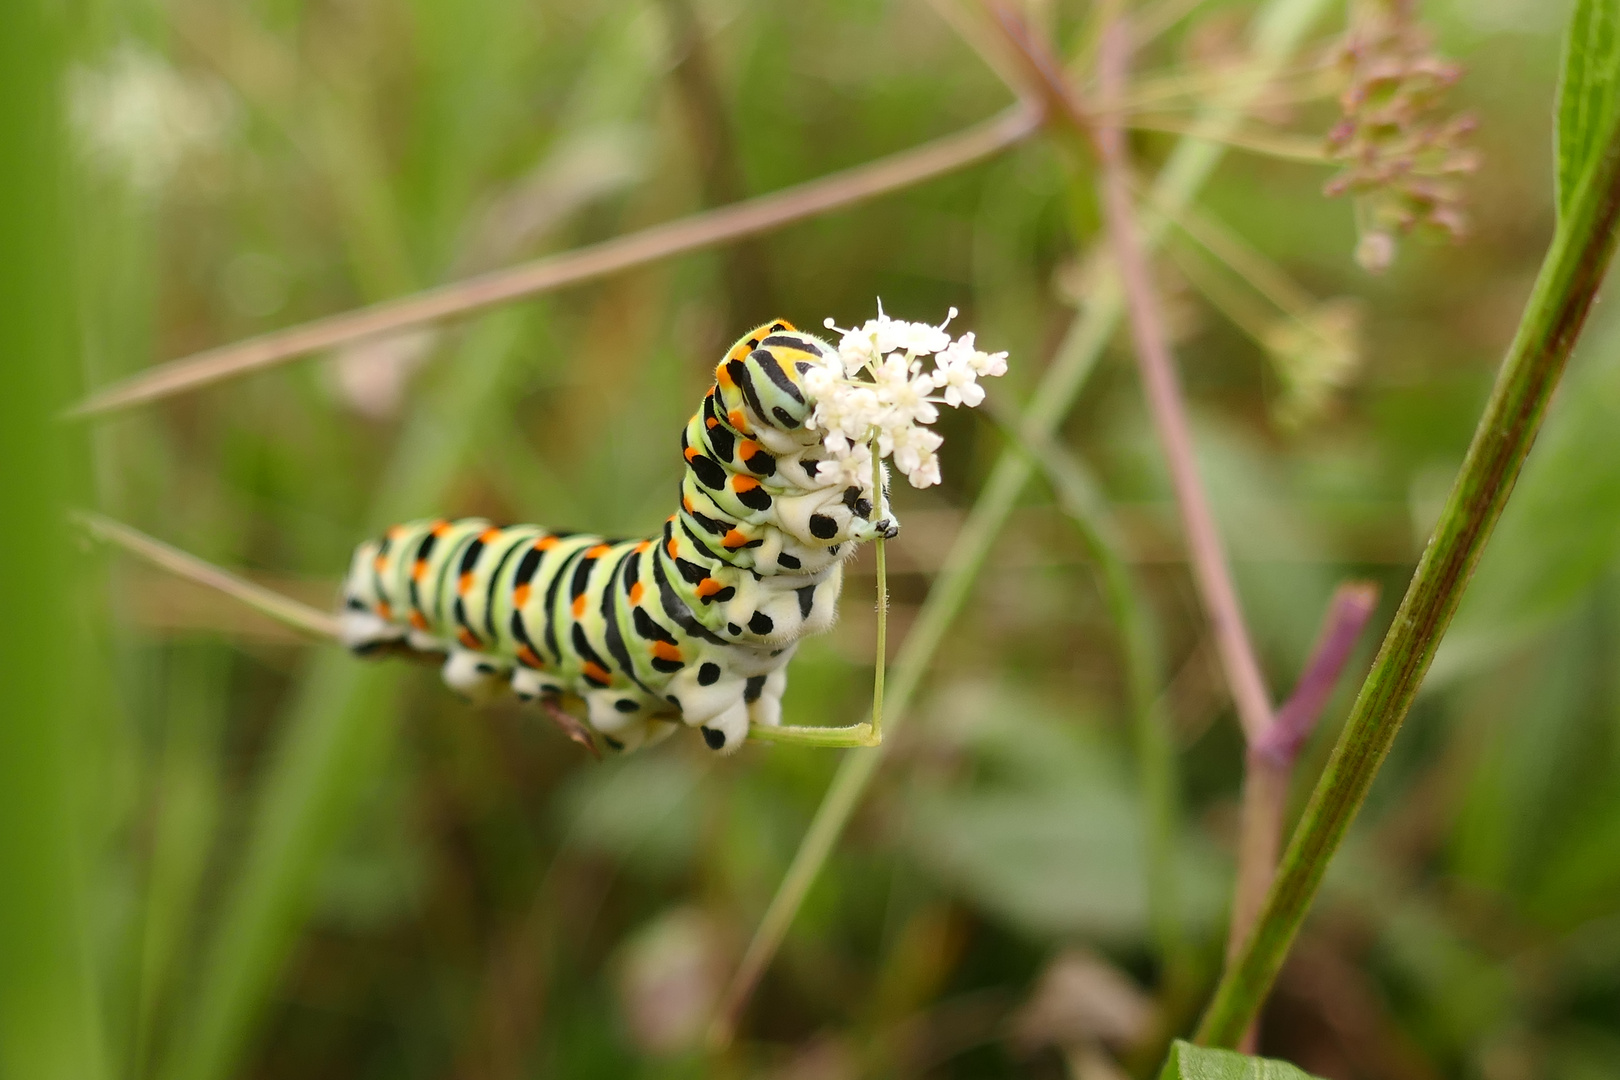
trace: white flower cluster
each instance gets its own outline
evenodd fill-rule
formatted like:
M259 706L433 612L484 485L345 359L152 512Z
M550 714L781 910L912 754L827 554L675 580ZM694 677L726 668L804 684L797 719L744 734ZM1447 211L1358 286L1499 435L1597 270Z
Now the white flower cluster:
M938 418L937 404L975 407L985 399L977 379L1006 373L1006 352L988 354L976 348L972 332L954 340L945 328L958 313L954 307L940 326L892 319L883 313L880 301L878 316L857 329L841 330L829 318L824 325L842 334L836 353L804 375L804 384L816 406L807 426L824 433L823 443L843 482L867 486L872 476L870 443L875 436L880 457L889 457L914 487L926 487L941 482L937 454L943 438L925 426ZM931 370L925 370L924 357L932 358Z

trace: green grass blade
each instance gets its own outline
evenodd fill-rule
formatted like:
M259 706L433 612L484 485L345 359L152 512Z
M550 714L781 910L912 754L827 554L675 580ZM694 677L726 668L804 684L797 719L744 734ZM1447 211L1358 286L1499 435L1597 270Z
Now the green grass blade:
M46 1080L101 1077L106 1067L89 950L85 795L74 781L90 749L85 743L90 712L78 689L85 680L83 648L74 616L72 548L65 512L73 470L65 432L50 419L69 397L70 351L68 237L60 124L63 66L60 11L37 0L0 4L0 159L9 164L0 176L0 427L0 497L6 524L0 531L0 588L5 614L0 620L0 1059L0 1076Z
M1612 120L1600 150L1585 162L1584 175L1561 221L1464 463L1438 523L1332 755L1289 846L1253 934L1222 979L1197 1035L1202 1044L1234 1046L1258 1011L1311 904L1331 858L1342 841L1406 715L1538 431L1544 412L1609 264L1620 219L1620 125Z
M396 669L362 663L339 650L321 650L288 717L259 796L250 833L220 923L208 951L190 1015L181 1021L167 1075L177 1080L208 1080L232 1074L309 912L315 876L336 845L387 750L396 712ZM473 328L454 363L456 375L444 393L426 395L402 431L399 451L368 518L374 523L409 518L442 501L466 452L476 441L507 384L509 364L526 325L523 310L513 309L487 316Z
M1086 555L1096 565L1105 604L1119 636L1148 848L1146 863L1150 920L1161 954L1168 966L1180 975L1190 959L1180 911L1175 859L1180 808L1176 758L1167 719L1159 703L1165 687L1159 644L1152 611L1139 578L1125 556L1118 525L1090 473L1078 457L1058 442L1022 431L1014 424L1006 428L1040 467L1053 490L1060 510L1075 527Z

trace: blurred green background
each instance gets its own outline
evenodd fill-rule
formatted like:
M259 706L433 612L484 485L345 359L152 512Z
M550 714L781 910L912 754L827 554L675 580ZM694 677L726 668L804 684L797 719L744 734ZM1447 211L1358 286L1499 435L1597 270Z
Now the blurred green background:
M88 1069L116 1077L602 1077L1113 1076L1163 1021L1184 1027L1219 969L1243 749L1184 562L1167 482L1122 339L1094 374L1064 433L1101 479L1158 621L1182 792L1177 901L1190 938L1178 989L1150 939L1142 821L1118 648L1093 568L1037 483L1017 510L873 790L815 888L725 1058L704 1056L701 1028L820 800L840 752L754 745L722 761L688 738L600 765L516 706L471 710L424 668L362 664L118 556L86 555L75 680L95 704L60 704L75 720L60 760L85 907L57 913L86 950ZM82 0L63 23L65 265L76 307L67 362L96 387L168 358L804 181L960 129L1006 106L1009 91L928 2L698 0ZM680 466L676 439L724 345L763 318L855 324L876 310L937 322L947 307L1013 365L991 397L1021 404L1086 296L1096 209L1039 137L974 168L749 241L257 375L94 424L79 501L324 607L355 541L393 519L441 511L631 535L668 514ZM1620 321L1602 304L1436 668L1270 1004L1259 1045L1331 1079L1620 1077ZM1198 210L1291 277L1327 330L1328 349L1301 345L1249 280L1182 237L1158 259L1202 458L1274 696L1292 686L1333 586L1355 576L1384 585L1381 633L1461 458L1552 227L1550 120L1563 6L1541 0L1435 0L1421 8L1442 50L1468 69L1450 101L1477 112L1483 167L1466 183L1472 230L1458 246L1408 242L1386 275L1357 268L1352 208L1321 196L1325 167L1232 151ZM891 547L891 644L901 639L1003 439L983 417L947 417L943 488L897 493L904 533ZM803 647L791 670L788 723L852 723L868 702L874 630L870 553L852 567L840 626ZM1184 76L1206 91L1239 68L1249 4L1154 2L1146 11L1177 18L1141 52L1142 82ZM1335 116L1330 97L1275 94L1252 127L1319 141ZM1037 0L1024 10L1069 52L1084 48L1088 4ZM1370 633L1301 765L1314 777L1370 654ZM1330 4L1301 66L1344 29L1345 11ZM1165 157L1173 135L1137 134L1144 169ZM12 788L0 813L19 815L28 791Z

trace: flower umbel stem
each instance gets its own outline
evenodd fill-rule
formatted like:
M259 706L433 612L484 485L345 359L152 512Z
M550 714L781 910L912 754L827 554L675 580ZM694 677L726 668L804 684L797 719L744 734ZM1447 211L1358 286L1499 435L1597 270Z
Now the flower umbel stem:
M883 696L886 661L886 627L888 604L885 539L879 536L875 541L876 586L877 590L875 666L871 723L871 738L874 744L882 743ZM878 436L875 431L870 440L872 467L873 496L874 504L880 504L883 496L883 484L881 458L879 454Z

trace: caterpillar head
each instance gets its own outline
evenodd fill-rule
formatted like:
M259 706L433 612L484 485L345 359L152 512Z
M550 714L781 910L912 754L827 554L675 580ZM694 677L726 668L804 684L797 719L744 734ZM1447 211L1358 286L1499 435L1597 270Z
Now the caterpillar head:
M816 407L802 385L803 372L833 350L825 342L795 329L791 323L778 319L755 328L736 342L716 369L716 387L729 424L740 433L753 436L777 453L815 442L815 434L806 429L805 422Z

